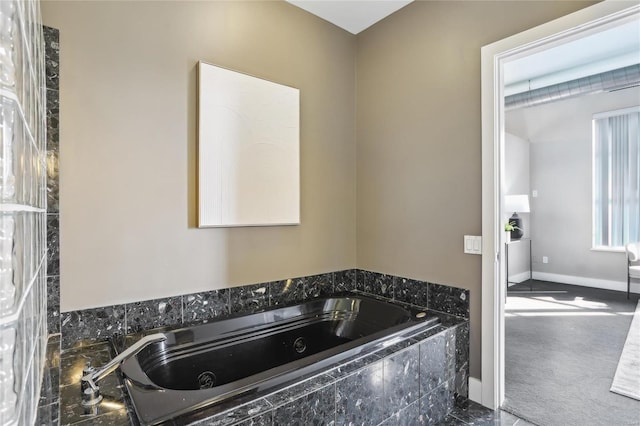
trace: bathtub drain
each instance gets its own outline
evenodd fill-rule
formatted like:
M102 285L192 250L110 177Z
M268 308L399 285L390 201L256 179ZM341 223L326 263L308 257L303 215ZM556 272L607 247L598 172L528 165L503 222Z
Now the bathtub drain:
M299 337L294 342L293 346L296 352L300 354L301 353L303 353L306 349L306 343L304 339L305 338Z
M205 372L200 373L198 377L198 382L201 390L202 389L206 389L214 387L216 381L216 377L214 373L209 371L205 371Z

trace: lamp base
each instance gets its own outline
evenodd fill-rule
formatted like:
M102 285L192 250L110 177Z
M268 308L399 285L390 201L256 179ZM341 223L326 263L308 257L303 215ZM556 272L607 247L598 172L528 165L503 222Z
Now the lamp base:
M512 240L518 240L522 238L524 234L523 230L522 229L522 223L521 218L516 214L518 213L514 213L509 219L509 223L513 225L516 229L514 229L510 231Z

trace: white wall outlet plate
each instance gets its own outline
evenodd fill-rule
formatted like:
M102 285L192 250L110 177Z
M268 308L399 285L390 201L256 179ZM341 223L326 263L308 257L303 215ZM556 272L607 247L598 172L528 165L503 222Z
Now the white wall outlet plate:
M464 253L469 254L482 254L482 236L474 236L464 235Z

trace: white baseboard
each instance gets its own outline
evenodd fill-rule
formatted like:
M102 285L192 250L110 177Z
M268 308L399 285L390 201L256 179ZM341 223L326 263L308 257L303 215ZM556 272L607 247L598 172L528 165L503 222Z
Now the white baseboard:
M530 279L530 271L526 271L521 273L509 276L509 282L512 283L520 283L526 281Z
M619 291L627 293L627 283L623 281L619 281L582 277L534 271L533 274L533 279L560 283L565 284L578 285L588 287ZM631 285L631 293L640 293L640 283L632 282Z
M468 383L468 395L469 399L477 403L482 404L482 385L480 380L469 376Z

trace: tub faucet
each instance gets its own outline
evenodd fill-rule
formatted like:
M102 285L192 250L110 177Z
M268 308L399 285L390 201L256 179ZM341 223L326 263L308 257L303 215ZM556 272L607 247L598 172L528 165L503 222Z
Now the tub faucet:
M81 388L83 397L82 402L82 406L89 407L97 405L102 399L97 382L101 380L120 366L120 364L136 354L152 343L163 341L167 339L166 335L162 333L158 333L144 336L134 344L118 355L109 362L97 370L89 365L83 370L83 376L81 379Z

